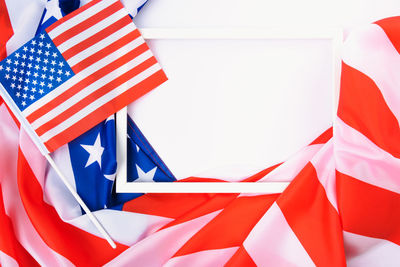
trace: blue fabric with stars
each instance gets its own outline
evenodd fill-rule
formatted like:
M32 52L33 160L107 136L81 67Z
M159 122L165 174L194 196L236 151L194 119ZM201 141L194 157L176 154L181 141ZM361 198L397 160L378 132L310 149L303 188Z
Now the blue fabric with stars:
M112 192L113 192L114 181L117 164L116 159L115 123L114 119L108 119L68 144L71 163L74 174L77 192L91 210L98 210L106 207L115 205Z
M114 181L117 163L116 159L115 122L113 118L109 119L93 128L68 144L71 163L75 179L77 192L92 211L107 208L122 210L122 204L143 194L125 193L116 193ZM162 181L167 182L171 182L176 180L173 175L132 120L128 116L128 164L127 168L128 176L128 181L157 182Z
M0 82L17 105L21 111L22 111L35 102L56 88L74 75L72 70L60 53L46 32L43 31L9 56L0 63Z
M177 180L149 143L132 119L128 116L128 155L127 178L128 182L140 181L141 182L171 182ZM138 179L146 175L147 179Z

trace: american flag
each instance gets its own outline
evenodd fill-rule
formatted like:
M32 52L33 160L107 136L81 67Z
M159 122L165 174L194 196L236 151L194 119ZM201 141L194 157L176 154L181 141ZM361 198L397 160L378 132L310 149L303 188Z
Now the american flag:
M119 0L97 0L91 2L51 25L0 63L0 80L10 98L16 105L45 146L49 152L74 139L106 118L165 81L166 77L147 45Z
M290 182L289 188L279 194L146 194L119 205L95 212L118 244L117 249L112 249L99 235L52 171L46 172L46 162L5 106L0 100L0 211L0 262L1 266L132 266L361 266L398 266L400 261L400 237L399 233L400 215L400 142L399 111L400 17L393 17L363 27L349 35L344 47L342 77L339 108L332 127L315 140L282 163L268 168L244 180L255 182L282 181ZM54 157L61 167L72 172L68 145L54 151ZM92 139L82 145L96 145L97 131ZM80 163L86 166L89 155ZM203 179L193 177L186 180L199 181ZM1 30L5 33L6 27L0 23ZM100 190L94 186L90 190Z

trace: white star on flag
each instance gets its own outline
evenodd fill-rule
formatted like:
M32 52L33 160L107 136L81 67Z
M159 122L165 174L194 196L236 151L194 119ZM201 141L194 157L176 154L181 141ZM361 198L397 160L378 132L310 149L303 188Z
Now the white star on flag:
M155 167L149 171L148 172L144 172L136 163L137 174L138 172L138 178L133 182L154 182L154 179L153 181L157 168L158 167Z
M47 21L50 17L54 17L54 18L58 19L62 18L62 14L58 4L59 4L58 1L54 0L50 0L52 1L47 2L46 7L46 11L45 15L43 19L43 21Z
M98 163L100 168L101 168L101 162L102 156L104 149L101 145L100 133L99 133L93 145L80 145L89 153L89 157L87 162L85 166L85 168L92 164L92 163L96 162Z

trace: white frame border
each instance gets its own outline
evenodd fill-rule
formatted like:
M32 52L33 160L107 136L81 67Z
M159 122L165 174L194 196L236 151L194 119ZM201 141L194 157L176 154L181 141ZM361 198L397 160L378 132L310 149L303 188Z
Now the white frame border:
M332 91L334 102L333 119L335 118L337 107L340 85L341 63L341 50L343 39L343 31L339 28L256 28L200 29L177 29L155 28L146 28L139 30L145 39L180 39L184 40L195 39L214 39L227 40L251 39L280 40L332 40L332 48L333 78ZM179 182L127 182L127 107L116 114L117 158L118 165L116 177L116 191L119 193L257 193L262 193L267 194L283 192L290 182Z

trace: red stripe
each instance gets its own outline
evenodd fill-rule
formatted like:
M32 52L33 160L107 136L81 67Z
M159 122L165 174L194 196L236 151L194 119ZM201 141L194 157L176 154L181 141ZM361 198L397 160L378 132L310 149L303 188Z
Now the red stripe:
M18 163L18 186L22 202L31 221L37 231L48 246L71 261L74 264L78 266L99 266L103 265L121 253L129 247L117 243L117 249L112 249L105 240L62 221L54 208L43 201L43 192L41 187L33 173L21 150L19 150Z
M102 10L78 24L70 28L59 35L52 40L56 44L61 44L66 41L84 31L101 21L106 18L123 8L122 4L118 1L113 4Z
M74 115L98 99L102 97L119 86L123 85L126 82L133 78L153 65L157 64L157 60L153 56L142 63L108 83L98 89L67 109L62 113L36 129L37 134L40 136Z
M357 234L370 237L385 239L400 245L400 194L369 184L344 174L337 172L337 180L338 206L341 216L344 230ZM379 177L374 178L379 179Z
M261 179L282 164L283 163L279 163L279 164L274 165L263 170L239 182L255 182ZM213 178L195 177L190 177L183 179L179 180L179 182L229 182L229 179L224 180L220 179Z
M0 38L0 61L7 57L7 53L6 48L6 44L8 41L13 35L14 34L10 20L10 19L5 1L6 0L0 0L0 33L1 31Z
M126 45L140 36L140 32L136 29L135 31L131 32L130 32L125 36L114 42L106 47L105 47L94 54L86 58L78 63L72 67L73 72L76 74L91 65L105 57L109 55L120 48Z
M396 15L396 17L385 18L385 19L374 22L378 25L383 29L390 40L398 52L400 53L400 17Z
M236 199L239 194L208 194L210 197L210 199L202 204L192 209L178 217L173 221L163 226L160 230L176 225L192 220L211 213L225 208L230 203Z
M224 266L227 267L257 267L257 266L245 249L242 245L231 258Z
M167 80L164 72L161 70L126 91L114 99L108 102L84 118L67 129L46 142L44 143L50 152L51 152L64 144L69 142L76 138L96 125L109 116L115 113L132 102L155 88Z
M313 261L318 266L346 266L343 245L342 229L338 214L327 198L324 188L319 182L316 171L312 164L309 162L276 201L279 206L289 225Z
M132 22L131 18L127 15L122 18L95 34L94 34L80 42L75 45L62 53L63 57L67 60L91 46L104 39ZM61 44L59 43L58 43L54 42L57 47Z
M189 194L164 194L146 194L140 197L127 202L123 205L123 210L137 213L141 213L165 217L176 219L169 224L163 227L164 228L197 218L215 211L222 209L235 199L236 199L239 194L216 194L212 193L196 194L193 193ZM198 181L198 179L187 178L187 181Z
M328 142L333 136L333 127L331 127L328 129L313 141L310 145L319 144L324 144Z
M213 194L206 194L172 193L158 194L150 193L137 198L130 201L125 202L123 206L123 211L126 211L166 217L175 219L180 217L194 209L198 207L202 207L206 202L213 198Z
M148 46L144 43L133 50L100 69L88 76L58 96L36 110L27 116L27 121L32 122L46 114L59 105L92 83L96 81L102 77L124 65L144 52L148 50Z
M279 164L274 165L251 176L239 182L255 182L261 179L278 167L283 163L277 163ZM182 179L177 182L228 182L229 179L225 180L213 178L195 177L187 177L189 178Z
M265 195L246 197L241 197L237 198L228 205L212 220L192 237L178 250L174 256L175 257L186 255L197 252L214 249L220 249L241 246L244 241L250 232L274 202L280 194L274 194L272 195Z
M387 151L396 157L400 157L400 130L398 121L387 105L382 94L376 84L367 76L355 69L343 63L342 72L340 98L338 110L338 115L346 124L360 132L382 149Z
M48 27L46 28L46 32L48 33L66 21L75 16L81 13L89 8L102 1L103 0L94 0L79 8L67 15L58 20L54 23Z
M0 251L1 251L11 257L21 266L40 266L35 260L25 249L19 242L15 234L13 224L11 220L7 215L5 211L4 202L2 192L1 183L0 186Z

